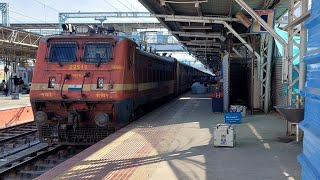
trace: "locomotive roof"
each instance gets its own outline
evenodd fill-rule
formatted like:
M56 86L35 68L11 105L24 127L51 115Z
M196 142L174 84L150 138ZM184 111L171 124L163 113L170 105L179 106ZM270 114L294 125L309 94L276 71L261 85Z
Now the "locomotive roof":
M50 35L41 37L40 41L42 42L46 42L50 39L69 39L67 38L73 39L77 38L79 39L94 38L92 39L98 38L102 38L115 39L115 41L116 43L121 41L125 39L129 40L130 41L134 42L134 41L126 37L122 36L111 35L103 34L97 34L83 35L71 34L63 35L59 34L57 35Z
M84 39L89 37L90 38L104 38L115 39L116 44L117 43L123 40L126 40L131 41L131 42L136 44L136 42L129 38L122 36L113 35L99 34L93 34L85 36L83 35L69 34L71 35L62 35L58 34L60 35L55 35L45 36L41 37L40 41L42 42L46 42L50 39L59 39L64 38L62 39L75 38L79 38ZM138 53L143 54L143 55L151 58L156 59L160 61L164 61L169 63L173 63L178 60L172 57L162 56L151 53L138 49ZM196 69L197 70L202 71L189 65L178 61L181 65ZM137 46L138 48L138 45Z
M116 43L121 42L119 41L126 40L131 41L131 42L136 44L136 42L129 38L122 36L111 35L101 34L93 34L84 36L84 35L69 34L67 35L58 35L44 36L39 40L42 42L46 42L50 39L70 39L78 38L82 39L89 38L103 38L114 39ZM172 63L177 60L176 59L172 57L161 56L157 55L144 51L138 49L138 52L144 55L145 56L163 61L170 62L168 63ZM137 46L138 48L138 45Z
M167 62L172 63L176 61L176 59L172 57L161 56L154 54L144 51L143 51L139 49L138 48L138 53L143 54L145 56L155 59L162 61L166 61Z

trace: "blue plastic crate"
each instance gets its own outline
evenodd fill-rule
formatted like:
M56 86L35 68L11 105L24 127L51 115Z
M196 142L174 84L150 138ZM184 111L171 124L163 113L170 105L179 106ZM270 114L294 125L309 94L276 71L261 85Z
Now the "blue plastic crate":
M224 113L224 117L226 125L227 124L241 124L241 116L242 118L241 112L227 112L229 113Z
M302 168L301 177L302 180L320 179L320 120L319 116L320 110L320 40L319 42L320 34L320 0L312 0L311 15L304 25L308 28L308 51L306 55L303 59L306 64L307 68L306 77L307 75L307 81L306 85L301 92L302 95L305 96L305 109L304 120L300 122L299 126L304 132L303 146L303 150L298 157L299 162Z

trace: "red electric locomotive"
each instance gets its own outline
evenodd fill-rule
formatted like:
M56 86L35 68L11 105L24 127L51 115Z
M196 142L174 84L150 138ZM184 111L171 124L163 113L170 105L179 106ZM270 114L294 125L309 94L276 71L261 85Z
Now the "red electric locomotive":
M36 61L30 94L30 98L34 114L34 119L38 125L40 139L51 143L80 144L89 144L99 141L111 133L116 129L129 123L134 117L135 112L138 107L164 97L171 96L183 92L190 88L193 76L201 72L189 66L183 65L172 58L160 56L138 49L135 42L127 38L114 35L109 30L107 35L104 29L93 30L86 26L79 26L69 32L70 26L64 26L64 32L57 36L48 36L41 38Z

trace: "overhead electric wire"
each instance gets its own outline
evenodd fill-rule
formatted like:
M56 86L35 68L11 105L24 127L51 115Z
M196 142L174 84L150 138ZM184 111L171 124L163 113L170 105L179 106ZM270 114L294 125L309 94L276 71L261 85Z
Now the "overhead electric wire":
M53 8L52 7L45 4L37 0L32 0L36 2L37 2L42 5L49 8L50 9L55 11L59 13L61 12Z
M119 12L121 13L121 11L117 8L115 7L111 4L105 0L103 1L105 2L109 5L115 9ZM143 27L141 24L133 20L132 18L128 17L129 19L133 21L133 22L137 24L141 27ZM122 2L119 3L124 4ZM129 9L129 10L133 12L133 11ZM118 2L119 2L119 1L118 0ZM125 7L126 7L126 6L125 5ZM128 8L128 7L127 6L127 8Z
M58 14L61 12L56 9L48 5L37 0L32 0L44 6L44 8L47 8L52 10L58 13ZM45 15L45 20L47 17L46 18L47 14L47 12ZM49 15L49 17L54 17L50 15ZM46 10L45 11L46 13Z
M121 11L108 2L105 0L103 1L115 9L119 12L121 12Z
M44 5L44 8L45 12L48 12L45 10L47 9L45 8L50 9L58 13L58 14L61 12L56 9L44 3L37 0L32 0L42 5L43 7ZM47 20L46 21L47 17L48 14L51 14L51 15L48 16L50 17L54 17L52 15L51 13L46 13L45 14L45 23Z
M129 10L132 12L134 12L123 3L119 0L117 1L122 4L124 6ZM133 22L137 23L140 27L144 27L138 22L137 22L130 18Z
M25 23L14 18L10 17L10 19L16 20L14 21L21 23Z
M10 12L20 15L24 17L38 21L45 22L45 21L38 19L37 19L33 17L27 16L24 14L19 13L11 10L9 10Z
M40 21L46 23L46 20L43 20L45 21L29 16L27 16L18 12L10 10L9 11L11 12L25 17L31 19L38 21ZM61 12L56 9L52 7L37 0L32 0L44 6L44 7L48 7L47 8L59 13ZM24 23L14 18L10 17L10 19L13 19L18 22L22 23ZM54 16L49 16L52 17Z
M130 4L130 6L135 10L138 12L140 11L137 9L133 6L132 7L132 3L131 5L130 2L129 2L126 0L125 0L129 5Z

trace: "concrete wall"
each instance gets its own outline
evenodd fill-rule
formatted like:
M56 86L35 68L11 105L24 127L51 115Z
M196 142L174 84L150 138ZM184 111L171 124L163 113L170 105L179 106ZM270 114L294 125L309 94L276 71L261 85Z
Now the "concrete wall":
M1 113L0 120L0 128L3 128L13 126L20 124L29 122L33 121L33 114L31 106L26 106L28 107L22 107L10 109L2 110L0 110L0 115Z

